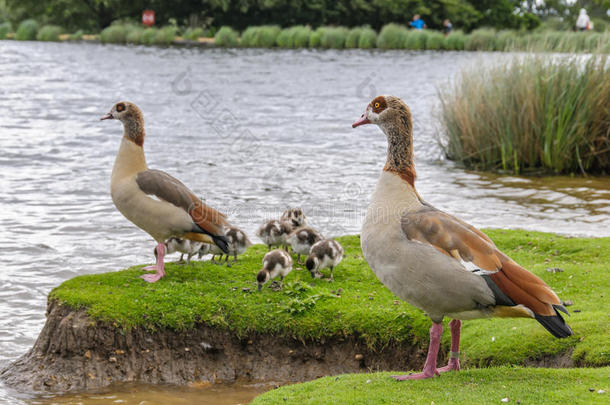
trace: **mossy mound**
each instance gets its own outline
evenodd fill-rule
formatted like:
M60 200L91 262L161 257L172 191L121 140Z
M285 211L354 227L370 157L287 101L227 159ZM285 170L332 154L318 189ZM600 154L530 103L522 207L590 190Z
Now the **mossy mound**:
M607 403L610 377L610 368L590 369L545 369L501 367L497 368L465 370L458 373L447 373L438 378L420 381L411 381L397 382L390 377L393 373L355 374L326 377L310 382L286 386L260 395L253 401L251 405L286 404L437 404L499 404L503 403L516 404L598 404Z
M335 282L312 278L306 270L296 268L286 279L283 291L275 291L267 286L260 292L256 291L255 277L267 248L261 245L252 246L232 267L197 261L192 266L167 264L167 277L154 284L148 284L139 278L142 273L139 266L115 272L77 277L65 282L51 292L50 298L77 309L84 308L94 320L104 321L123 329L134 328L188 330L200 323L230 331L239 337L254 333L284 336L306 341L328 338L358 337L371 347L380 349L389 344L407 344L423 347L427 346L430 321L421 311L399 300L379 282L362 257L358 235L337 238L347 251L344 260L335 270ZM573 313L567 320L576 335L567 339L555 339L532 319L496 319L465 322L462 334L462 363L468 365L527 364L566 355L570 364L602 366L610 364L610 343L605 334L610 328L607 294L610 238L590 239L565 238L556 235L522 231L490 230L489 234L498 246L517 261L544 279L564 300L574 302L568 309ZM449 340L449 333L445 333L443 342L446 350ZM562 268L562 272L548 272L546 268Z

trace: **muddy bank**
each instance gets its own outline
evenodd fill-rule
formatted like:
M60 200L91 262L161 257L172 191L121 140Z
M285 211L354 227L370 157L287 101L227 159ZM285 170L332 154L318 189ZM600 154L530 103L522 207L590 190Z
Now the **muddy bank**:
M203 381L232 382L239 378L263 381L292 382L311 380L322 376L363 371L392 370L417 368L423 364L426 349L405 345L389 345L380 350L371 350L356 336L343 339L328 339L317 342L305 342L285 337L262 335L254 335L241 339L224 330L201 325L192 330L181 332L166 330L149 331L142 328L122 331L109 324L93 321L84 310L73 310L52 300L48 303L46 324L31 350L0 373L0 377L9 385L22 390L49 391L70 391L103 387L114 382L138 382L154 384L184 384Z

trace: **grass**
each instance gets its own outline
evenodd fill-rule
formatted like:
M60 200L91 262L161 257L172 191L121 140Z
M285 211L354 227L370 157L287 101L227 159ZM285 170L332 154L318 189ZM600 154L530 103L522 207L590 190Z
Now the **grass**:
M156 45L167 45L171 44L174 40L177 34L177 26L168 25L161 28L156 32L156 34L152 40L152 43Z
M276 41L277 46L281 48L300 48L309 46L309 39L311 34L311 30L309 27L301 26L294 26L289 28L283 29L278 35Z
M406 27L398 24L391 23L384 26L380 32L377 38L376 47L383 49L401 49L406 40L406 38L409 32Z
M370 49L376 47L377 37L377 33L372 28L368 27L363 27L359 37L358 48L365 49Z
M36 37L38 30L38 23L32 19L28 19L21 22L18 27L16 34L16 40L32 40L36 39Z
M515 58L509 63L490 67L479 67L463 72L454 85L440 91L441 107L440 117L445 139L446 154L451 159L459 161L468 167L486 170L499 170L517 173L531 171L538 171L554 173L610 173L610 140L608 130L610 126L610 67L605 56L593 56L584 60L578 57L544 58L537 56Z
M39 41L58 41L60 40L59 36L63 33L63 29L61 27L52 25L44 25L38 32L36 38Z
M122 24L113 24L103 30L100 34L100 41L105 44L106 43L125 43L127 38L128 30L127 26Z
M601 29L594 32L573 32L563 29L558 29L552 24L531 32L512 30L497 31L490 28L480 28L468 34L456 29L447 38L440 32L432 29L420 30L411 30L402 25L391 23L382 27L379 34L369 26L350 28L338 26L330 26L320 27L313 32L309 26L293 26L282 29L274 25L248 27L242 34L241 46L271 48L277 46L283 48L353 48L370 49L375 47L383 49L436 50L503 51L560 52L567 53L610 53L610 31ZM144 41L140 41L139 33L132 33L133 29L142 30L140 26L121 20L102 30L101 41L105 43L134 43L168 45L173 41L178 30L176 26L166 26L156 30L155 35L147 34ZM214 28L186 28L181 36L185 39L195 41L200 37L208 37L215 34L215 44L222 47L235 47L240 45L239 33L229 27L223 27L216 32ZM16 35L17 39L36 39L37 25L34 20L25 20L21 35ZM5 38L11 27L0 24L0 39Z
M0 40L2 40L6 38L8 33L12 31L12 26L10 22L3 22L1 23L0 24Z
M270 48L276 46L276 41L281 31L279 26L270 25L266 26L257 26L249 27L242 33L240 45L244 47L253 47Z
M610 368L592 369L550 369L501 367L492 369L463 370L458 373L448 373L439 378L429 380L396 382L390 377L392 373L366 373L325 377L314 381L284 386L260 395L250 404L255 405L290 404L444 404L471 404L490 405L502 404L505 397L508 404L598 404L607 403L610 386ZM599 390L607 391L600 395Z
M321 40L324 33L328 28L326 27L320 27L311 33L311 34L309 38L309 47L313 48L317 48L321 46Z
M192 267L167 264L167 277L155 284L147 284L138 277L143 272L137 267L115 272L77 277L65 282L50 293L50 299L56 299L74 308L85 308L93 319L108 322L122 329L141 327L149 329L166 328L174 330L186 330L201 322L231 331L240 338L255 333L273 334L303 340L350 336L358 336L371 347L381 348L389 344L409 344L427 347L430 321L421 311L397 299L379 282L362 257L357 235L337 238L347 251L344 260L336 269L334 284L320 279L313 280L306 270L295 270L286 278L284 290L276 292L269 288L257 293L255 278L267 247L256 245L247 251L237 264L230 268L206 262L197 262ZM578 364L600 366L610 364L610 342L606 335L610 327L607 288L609 278L610 238L590 239L571 239L543 233L519 231L492 230L488 233L505 252L548 282L562 299L574 301L568 321L576 335L567 339L555 339L532 319L490 319L465 322L462 334L462 361L464 365L477 366L524 364L527 359L537 359L573 350L571 356ZM561 267L565 272L548 273L546 267ZM443 338L443 350L447 350L450 336L447 332Z
M227 26L222 26L215 35L215 44L222 47L235 47L239 45L239 36L237 32L231 28Z
M203 28L199 27L197 28L190 28L186 29L182 35L184 39L193 41L197 41L199 37L203 37L204 36L204 32Z
M324 48L341 49L345 47L345 43L349 33L349 29L342 27L327 27L322 33L320 40L320 46Z

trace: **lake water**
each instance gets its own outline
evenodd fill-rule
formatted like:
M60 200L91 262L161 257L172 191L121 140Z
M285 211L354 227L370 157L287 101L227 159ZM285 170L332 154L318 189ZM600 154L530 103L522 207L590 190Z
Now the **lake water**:
M246 230L255 241L254 231L264 219L278 216L287 206L303 206L312 224L328 236L359 232L368 199L384 162L386 146L383 134L374 126L350 128L372 97L383 93L402 97L413 110L418 192L429 202L480 227L520 228L588 236L610 236L610 181L606 178L528 178L467 172L444 160L437 142L437 89L447 84L461 68L474 64L500 62L511 55L476 53L382 51L236 50L143 47L0 41L0 251L3 267L0 273L0 368L29 350L43 325L47 293L63 281L78 275L103 272L152 261L153 241L116 212L109 195L110 172L123 130L117 121L98 121L119 99L137 103L145 113L147 132L145 148L149 165L177 176L210 204L229 214L230 221ZM183 390L170 387L120 386L94 393L55 398L37 398L0 387L0 402L59 403L205 403L224 404L245 403L268 385L247 383L230 386L202 386Z

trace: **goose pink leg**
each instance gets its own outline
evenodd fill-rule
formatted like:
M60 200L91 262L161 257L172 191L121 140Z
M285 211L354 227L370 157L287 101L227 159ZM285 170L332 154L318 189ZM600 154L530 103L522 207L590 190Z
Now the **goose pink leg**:
M449 371L460 371L459 354L460 331L461 329L461 320L453 319L449 324L451 332L451 345L450 358L447 366L438 369L438 372L441 373Z
M399 381L408 380L417 380L431 378L439 374L436 367L436 362L440 345L441 335L442 337L443 328L441 323L434 323L430 329L430 340L428 352L423 371L421 373L404 375L396 375L391 377Z
M165 276L164 266L164 262L165 246L163 243L159 243L156 248L157 257L157 261L155 266L148 266L151 268L144 268L147 270L153 270L157 271L153 274L146 274L141 276L141 278L150 283L153 283Z

